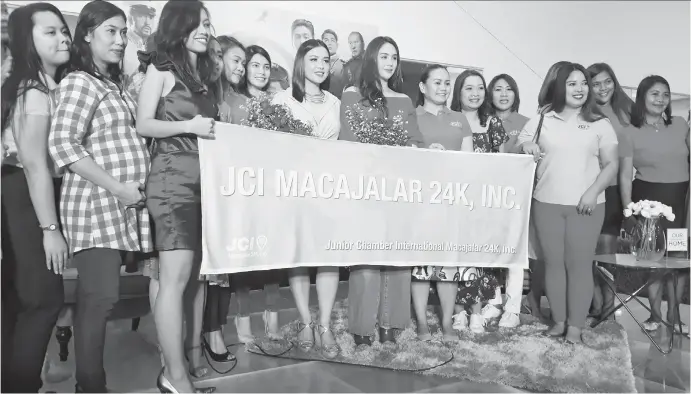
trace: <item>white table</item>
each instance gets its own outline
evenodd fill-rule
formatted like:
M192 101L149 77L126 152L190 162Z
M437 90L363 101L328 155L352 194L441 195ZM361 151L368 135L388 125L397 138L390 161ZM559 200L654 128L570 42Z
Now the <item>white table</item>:
M677 300L677 310L675 314L675 321L671 324L663 320L662 323L666 326L672 328L667 349L663 350L660 346L644 327L640 321L636 318L627 304L630 300L635 300L650 312L650 308L638 299L638 294L645 289L652 283L657 280L662 280L668 276L671 276L674 286L674 291L676 295L677 274L679 270L691 268L691 264L688 259L669 257L663 257L660 261L638 260L632 254L608 254L595 256L595 261L603 264L607 264L628 269L644 269L649 270L651 274L649 279L640 287L632 293L628 295L627 299L622 299L617 292L614 284L610 282L604 273L600 269L596 270L603 278L614 294L621 303L605 313L600 320L593 323L591 327L595 327L608 318L611 314L624 307L655 347L663 354L668 354L672 351L674 335L676 334L689 336L682 332L681 322L679 319L679 306L680 300ZM674 324L678 324L679 331L675 330Z

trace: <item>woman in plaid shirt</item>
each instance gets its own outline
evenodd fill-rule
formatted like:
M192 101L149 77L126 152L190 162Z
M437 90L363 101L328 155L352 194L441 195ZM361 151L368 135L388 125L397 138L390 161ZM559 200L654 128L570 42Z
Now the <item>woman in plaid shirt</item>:
M142 206L145 198L142 192L149 168L150 161L144 138L137 134L135 128L136 104L122 86L120 65L126 44L126 17L121 8L104 1L92 1L83 8L79 16L72 48L72 72L62 80L56 91L56 112L52 122L49 140L49 151L58 166L66 170L61 192L60 215L64 228L64 233L78 273L76 316L74 324L77 390L88 392L106 392L106 380L103 362L106 322L119 296L119 281L123 255L127 251L150 251L151 245L148 211Z

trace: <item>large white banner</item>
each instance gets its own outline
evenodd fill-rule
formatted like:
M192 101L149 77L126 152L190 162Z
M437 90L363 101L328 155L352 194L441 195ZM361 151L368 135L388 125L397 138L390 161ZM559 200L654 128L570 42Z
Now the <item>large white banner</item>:
M371 145L319 139L240 126L217 123L215 140L200 140L203 224L203 252L202 273L213 274L307 266L348 266L364 264L407 266L430 264L447 266L528 267L528 229L533 177L535 164L530 156L503 154L482 154Z

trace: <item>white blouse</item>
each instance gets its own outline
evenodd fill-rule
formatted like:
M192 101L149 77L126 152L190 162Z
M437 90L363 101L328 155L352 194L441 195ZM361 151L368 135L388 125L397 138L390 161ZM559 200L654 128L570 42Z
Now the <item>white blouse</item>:
M340 131L340 100L327 91L324 91L326 101L322 104L315 104L308 102L298 102L292 95L291 89L275 93L271 104L279 104L286 105L291 111L294 117L312 126L314 136L321 139L338 139ZM323 113L320 118L315 117L314 113ZM326 106L326 110L322 112L321 106Z

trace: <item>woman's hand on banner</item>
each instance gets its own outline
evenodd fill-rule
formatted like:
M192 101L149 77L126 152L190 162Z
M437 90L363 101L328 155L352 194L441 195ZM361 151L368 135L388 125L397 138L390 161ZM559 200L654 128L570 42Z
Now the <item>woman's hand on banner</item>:
M523 143L521 147L524 154L529 154L534 156L535 162L537 162L544 157L544 153L542 153L540 148L539 145L533 142L528 141L528 142Z
M202 138L211 139L215 139L215 120L212 118L207 118L197 115L192 119L187 121L186 125L186 129L189 134L194 134Z

